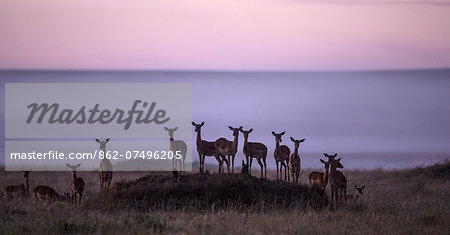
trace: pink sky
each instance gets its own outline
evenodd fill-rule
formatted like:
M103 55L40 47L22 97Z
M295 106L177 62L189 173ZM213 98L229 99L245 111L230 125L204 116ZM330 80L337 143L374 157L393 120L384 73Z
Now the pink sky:
M0 10L0 69L137 69L244 70L349 70L372 69L428 68L450 67L450 1L366 0L319 0L169 0L136 1L38 0L2 0Z

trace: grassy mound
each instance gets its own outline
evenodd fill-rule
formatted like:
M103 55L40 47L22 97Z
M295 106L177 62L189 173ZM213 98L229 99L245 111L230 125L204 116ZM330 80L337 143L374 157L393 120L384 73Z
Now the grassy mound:
M450 161L446 159L446 161L442 163L438 163L430 166L424 167L417 167L413 169L405 171L404 176L409 178L412 177L417 177L419 176L432 178L437 179L446 180L450 179Z
M84 207L88 209L101 210L118 210L129 209L138 211L163 210L177 210L181 209L204 210L231 209L238 210L249 209L264 210L274 208L321 208L329 204L328 198L323 190L315 187L311 188L305 185L296 185L291 183L271 181L241 174L190 174L175 176L171 175L148 175L133 181L118 182L107 192L99 194L85 202Z

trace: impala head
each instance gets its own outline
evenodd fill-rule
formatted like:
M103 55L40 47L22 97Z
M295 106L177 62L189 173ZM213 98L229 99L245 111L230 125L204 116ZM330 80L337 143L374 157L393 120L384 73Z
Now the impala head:
M292 137L290 137L291 141L294 142L295 146L295 148L298 148L300 143L304 142L305 140L306 139L297 140Z
M243 126L238 127L240 128L234 128L230 126L228 126L229 129L233 131L233 136L238 136L239 135L239 131L241 131L243 127Z
M174 133L178 128L179 127L171 128L173 129L165 127L164 128L168 133L170 138L173 138Z
M27 171L23 170L20 171L24 173L24 178L27 178L29 175L31 171L31 169Z
M337 153L333 154L335 155L330 155L326 153L324 153L324 156L328 158L328 163L332 163L330 162L335 159L337 157Z
M329 167L329 162L327 161L323 161L325 160L320 159L320 161L323 165L324 163L324 168L326 171Z
M81 166L80 162L79 164L75 165L66 164L67 167L70 168L72 173L75 173L77 168Z
M195 128L195 132L198 132L202 129L201 128L204 124L204 122L203 122L200 124L196 124L196 123L192 121L192 124Z
M98 144L99 142L100 148L100 149L104 149L106 148L106 144L108 143L110 139L109 138L103 141L99 140L100 139L95 139Z
M281 138L285 133L285 131L281 132L282 133L277 134L273 131L272 130L272 135L275 136L276 143L277 141L278 143L282 142L282 138Z
M245 139L248 139L249 134L254 130L252 128L247 131L242 130L244 129L239 130L243 133Z
M355 185L355 188L357 192L357 194L363 195L364 194L362 190L366 187L364 186L363 186L360 188Z
M341 158L337 158L339 159L335 159L331 160L330 165L333 169L333 167L336 168L344 168L344 167L340 162Z

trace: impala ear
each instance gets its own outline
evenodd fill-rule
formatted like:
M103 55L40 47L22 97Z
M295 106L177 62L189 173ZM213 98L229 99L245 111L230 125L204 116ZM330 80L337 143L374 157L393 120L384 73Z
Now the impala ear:
M341 159L340 157L339 159L335 159L338 163Z
M357 185L355 185L355 189L358 189Z
M363 186L362 185L361 190L365 188L365 186Z
M168 131L170 130L166 127L163 128L167 131Z
M243 126L240 126L239 129L242 130L243 128Z
M72 165L66 164L66 166L70 168L71 166Z
M276 134L273 130L272 133L272 135L276 136Z
M192 121L193 122L191 122L194 127L196 125L196 123Z
M80 163L76 165L76 169L77 168L81 166L81 163Z
M108 138L107 137L106 142L109 142L110 139Z
M201 125L202 126L206 123L204 122L202 122Z
M284 131L280 133L280 135L284 135L285 133L285 131Z
M304 142L305 140L306 139L301 139L300 142Z
M172 130L175 131L179 128L177 127L176 127Z
M231 130L233 130L233 127L229 126L227 127Z
M326 153L324 153L322 154L326 157L328 157L330 156Z
M254 130L252 128L248 131L250 133Z
M336 152L333 156L334 158L337 157L338 154Z
M321 162L325 164L327 162L321 159L320 160Z
M295 139L292 137L290 137L290 140L294 142L295 142Z
M100 142L100 140L98 139L94 139L97 141L95 142Z

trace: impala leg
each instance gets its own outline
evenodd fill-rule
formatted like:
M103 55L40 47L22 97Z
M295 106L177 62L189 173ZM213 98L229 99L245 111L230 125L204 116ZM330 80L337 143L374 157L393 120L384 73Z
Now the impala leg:
M200 152L198 152L199 160L199 172L202 173L202 156Z
M276 166L277 176L276 180L278 181L278 174L279 172L278 161L276 161ZM282 167L282 166L281 165L281 167Z
M262 162L260 158L257 158L257 161L260 166L260 170L261 172L260 177L263 178L263 166Z
M113 172L111 171L109 171L108 174L108 187L109 189L112 180L112 176Z
M267 176L267 167L266 160L267 159L263 158L264 172L264 177L266 180Z
M252 174L252 160L253 158L249 156L249 162L250 160L249 167L249 172L251 176Z
M102 171L99 171L99 181L101 189L102 190L103 190L102 179Z
M234 165L235 155L236 154L232 155L232 173L234 173Z
M290 180L290 174L289 163L287 159L286 162L286 168L288 168L284 170L287 170L287 177L289 183Z
M230 172L231 168L230 170L231 159L231 155L230 155L228 156L227 157L227 172L230 173Z

